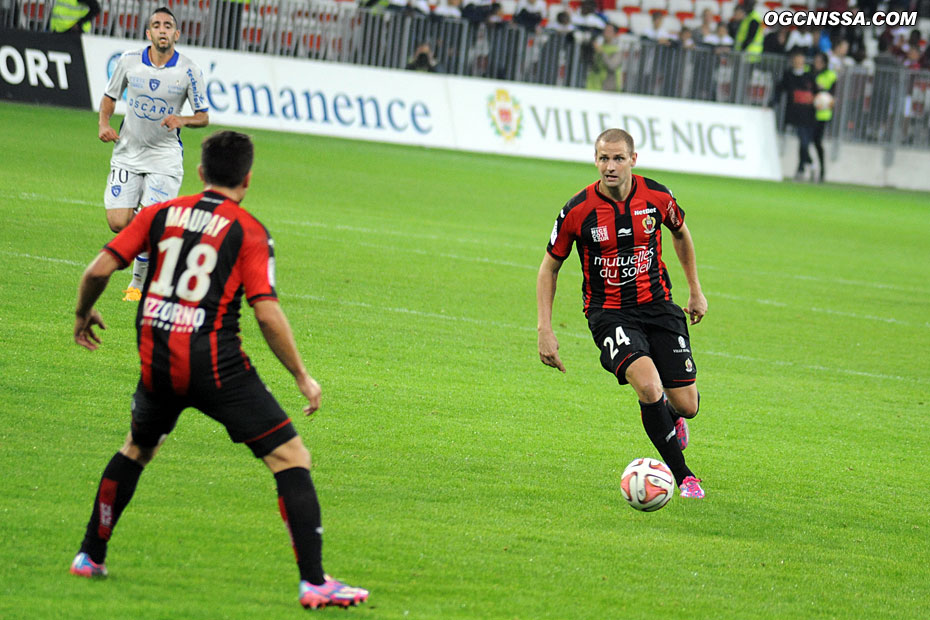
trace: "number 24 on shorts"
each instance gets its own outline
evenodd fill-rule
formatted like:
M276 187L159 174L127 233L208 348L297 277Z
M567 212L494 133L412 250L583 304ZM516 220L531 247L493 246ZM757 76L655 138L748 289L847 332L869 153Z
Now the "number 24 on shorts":
M613 359L619 351L617 347L621 345L629 345L631 341L624 331L622 326L617 326L614 338L607 336L603 342L603 346L609 348L610 358Z

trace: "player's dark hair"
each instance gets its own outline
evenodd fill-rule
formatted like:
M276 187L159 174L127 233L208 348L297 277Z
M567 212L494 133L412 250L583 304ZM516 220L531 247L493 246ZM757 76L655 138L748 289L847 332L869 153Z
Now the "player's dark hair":
M164 13L170 15L174 22L176 28L177 26L177 18L169 8L165 6L163 6L154 10L151 15L148 21L147 28L150 23L151 25L151 20L154 15L158 13Z
M604 130L595 141L595 154L599 145L602 143L625 142L631 155L635 150L633 136L624 130L616 128Z
M249 135L232 131L218 131L204 140L202 146L201 164L204 182L211 185L228 188L236 188L243 182L251 169L254 157L254 146Z

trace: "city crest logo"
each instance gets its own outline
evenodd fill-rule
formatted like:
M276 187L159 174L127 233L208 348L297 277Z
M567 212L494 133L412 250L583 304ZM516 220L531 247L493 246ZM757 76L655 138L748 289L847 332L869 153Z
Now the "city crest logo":
M498 89L488 99L487 110L492 122L492 126L496 133L508 142L520 136L522 129L522 108L517 100L511 96L506 89Z

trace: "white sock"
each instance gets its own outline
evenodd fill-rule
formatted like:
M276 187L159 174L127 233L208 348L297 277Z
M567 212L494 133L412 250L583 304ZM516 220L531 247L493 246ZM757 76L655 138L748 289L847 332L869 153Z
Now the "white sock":
M135 259L133 267L132 280L129 287L141 289L146 277L148 269L149 257L148 253L141 253Z

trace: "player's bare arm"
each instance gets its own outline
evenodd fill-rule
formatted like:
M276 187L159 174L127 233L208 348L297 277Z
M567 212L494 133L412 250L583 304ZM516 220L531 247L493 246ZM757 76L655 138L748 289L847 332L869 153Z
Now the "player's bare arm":
M79 285L77 305L75 312L74 341L79 345L92 351L97 349L102 340L94 331L94 327L98 327L102 330L106 328L101 316L93 306L106 288L110 277L120 266L114 257L108 253L102 251L85 270Z
M291 327L278 302L274 300L262 300L256 302L253 307L256 319L267 343L281 363L294 377L301 392L308 402L304 409L304 414L309 415L320 408L321 390L319 385L307 372L298 351Z
M695 252L692 237L685 223L677 230L672 232L674 247L689 287L689 297L685 312L689 315L691 325L699 323L707 312L708 305L698 278Z
M164 118L160 125L173 130L178 129L183 127L198 128L206 127L209 123L209 116L207 111L199 111L190 116L185 116L169 115Z
M551 326L552 311L559 271L563 262L557 260L547 253L544 257L539 270L537 279L538 341L538 349L540 360L546 365L556 368L562 372L566 372L565 368L558 355L559 344Z
M101 99L98 120L98 137L103 142L115 142L119 140L119 136L116 130L111 127L110 122L112 116L115 110L115 101L105 94Z

